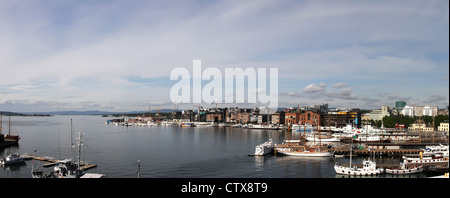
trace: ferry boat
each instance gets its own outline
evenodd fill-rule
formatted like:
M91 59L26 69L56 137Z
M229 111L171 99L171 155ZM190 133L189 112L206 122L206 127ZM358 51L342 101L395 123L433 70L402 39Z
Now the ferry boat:
M445 146L441 144L438 146L428 146L424 149L424 153L427 154L434 154L438 156L447 157L448 159L449 155L449 145Z
M269 139L269 140L263 143L258 145L255 147L255 151L254 155L259 156L265 155L270 153L273 152L274 148L274 144L272 139Z
M439 164L448 163L449 161L448 157L443 157L440 155L436 155L433 153L424 153L420 152L420 154L409 154L405 155L402 157L403 161L406 165L416 165L420 164L422 165Z
M378 135L360 135L355 139L352 141L355 143L388 143L390 142L389 138L383 138Z

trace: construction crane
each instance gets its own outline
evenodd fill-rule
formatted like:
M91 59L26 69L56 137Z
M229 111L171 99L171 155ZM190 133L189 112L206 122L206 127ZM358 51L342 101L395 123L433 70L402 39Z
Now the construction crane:
M216 105L220 104L235 104L233 103L221 103L213 102L210 104L215 104L216 106L216 109L219 107Z

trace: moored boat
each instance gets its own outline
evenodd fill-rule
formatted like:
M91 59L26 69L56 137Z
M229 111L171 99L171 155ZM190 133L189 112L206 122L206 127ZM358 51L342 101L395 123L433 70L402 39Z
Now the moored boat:
M377 168L376 166L376 162L369 160L371 159L363 160L362 164L362 168L355 166L352 167L352 147L350 150L350 162L349 166L342 166L337 163L335 164L334 168L337 174L349 175L362 176L370 176L382 174L385 170L382 168Z
M272 152L273 152L274 146L273 140L271 139L269 139L269 140L263 143L258 145L255 147L255 151L254 155L260 156L268 154Z
M0 160L0 164L5 165L10 165L22 163L25 161L25 158L21 157L20 154L17 153L13 154L11 153L7 155L6 158L1 158Z
M386 173L391 174L403 175L404 174L410 174L421 173L423 170L423 165L419 165L410 167L407 167L405 163L400 163L400 168L386 168Z
M337 163L335 164L334 168L337 174L349 175L364 176L370 176L382 174L385 170L382 168L377 168L376 166L376 162L374 162L369 159L368 160L364 160L362 163L363 167L361 168L360 168L356 166L351 167L351 163L349 167L345 166L342 166Z
M309 147L303 146L300 146L296 147L290 147L278 148L276 152L284 155L295 156L299 156L318 157L331 157L332 155L333 154L325 150L321 150L320 148Z

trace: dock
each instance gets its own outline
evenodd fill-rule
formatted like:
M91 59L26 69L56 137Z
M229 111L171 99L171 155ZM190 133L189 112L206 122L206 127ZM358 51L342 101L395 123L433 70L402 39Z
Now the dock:
M43 157L26 154L23 154L20 156L24 158L27 160L37 160L45 162L49 162L45 164L44 163L43 167L49 167L57 165L59 162L59 160L53 158L48 156L41 156ZM81 162L80 169L84 171L89 169L97 167L97 165L95 164L86 163L82 161Z

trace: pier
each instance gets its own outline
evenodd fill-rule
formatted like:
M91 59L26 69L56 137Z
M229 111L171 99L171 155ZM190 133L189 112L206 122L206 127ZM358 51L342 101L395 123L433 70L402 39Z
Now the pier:
M49 167L57 165L59 162L59 160L57 160L51 157L46 156L42 156L42 157L25 154L20 155L27 160L32 160L30 159L37 160L45 162L49 162L45 164L44 163L43 167ZM81 161L80 168L80 169L84 171L89 169L97 167L97 165L96 164L92 164L86 163Z

